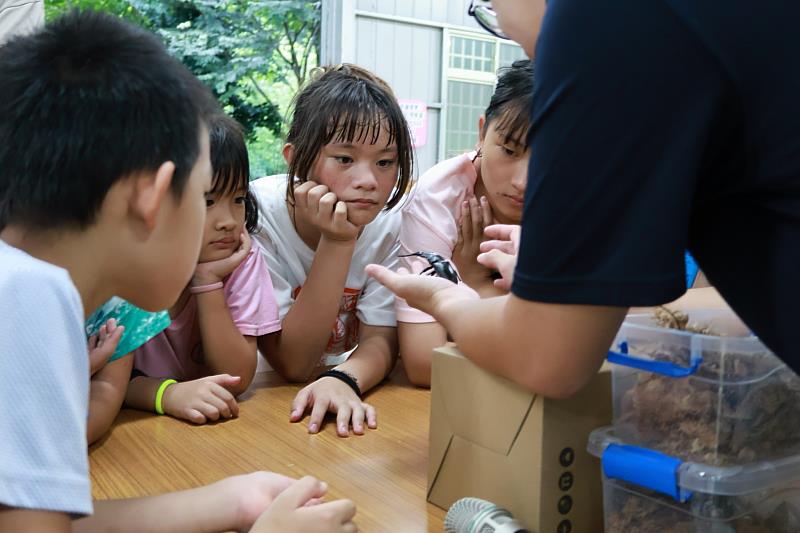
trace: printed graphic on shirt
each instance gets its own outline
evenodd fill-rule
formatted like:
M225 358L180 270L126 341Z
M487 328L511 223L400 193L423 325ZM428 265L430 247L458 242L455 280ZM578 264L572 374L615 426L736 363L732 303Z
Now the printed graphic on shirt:
M355 348L358 342L358 337L360 322L356 314L357 303L361 293L361 289L354 289L345 287L340 301L340 305L338 315L334 324L324 354L322 355L321 362L328 356L335 356L351 350ZM293 299L296 299L302 288L302 285L294 289L292 293Z

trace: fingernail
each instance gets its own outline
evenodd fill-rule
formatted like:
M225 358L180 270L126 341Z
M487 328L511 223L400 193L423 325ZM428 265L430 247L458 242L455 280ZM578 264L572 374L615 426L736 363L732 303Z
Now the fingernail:
M315 423L313 423L309 425L309 432L312 433L316 433L317 431L317 424Z
M345 425L341 424L340 426L339 424L339 431L342 433L346 433L347 431L347 427Z

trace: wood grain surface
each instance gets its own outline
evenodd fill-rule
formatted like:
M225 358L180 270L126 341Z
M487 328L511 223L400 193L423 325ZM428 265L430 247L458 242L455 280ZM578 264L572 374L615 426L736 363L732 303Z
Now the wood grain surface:
M90 448L90 464L94 498L99 499L143 496L190 488L215 481L227 476L259 470L273 471L294 477L310 474L328 482L330 486L329 498L350 497L358 507L356 522L363 532L441 532L445 511L426 502L429 407L430 391L412 388L401 369L396 369L390 378L366 398L378 411L378 428L362 436L336 437L333 419L328 420L319 435L308 435L306 421L295 424L288 422L291 401L302 386L284 383L275 373L259 374L249 392L240 399L240 417L220 423L197 426L167 417L125 409L118 417L109 435Z

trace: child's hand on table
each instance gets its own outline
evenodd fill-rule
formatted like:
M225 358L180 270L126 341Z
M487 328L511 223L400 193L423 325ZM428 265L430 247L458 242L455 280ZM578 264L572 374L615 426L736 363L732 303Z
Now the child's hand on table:
M484 234L493 240L483 242L480 246L481 254L477 257L478 262L487 267L498 271L502 277L494 281L494 285L499 288L508 291L511 287L518 254L521 228L519 225L510 225L496 224L485 228Z
M364 424L365 420L369 428L373 429L377 428L377 415L374 407L362 401L347 384L336 378L327 376L320 378L303 388L296 396L292 404L292 409L290 417L290 422L300 422L310 406L311 410L308 429L310 433L317 433L321 427L326 412L337 413L337 434L341 437L348 437L351 424L355 434L360 435L364 434Z
M299 481L292 481L291 486L282 490L255 523L250 532L261 532L328 533L328 532L355 533L358 529L352 520L356 512L356 507L351 500L340 500L323 503L319 502L327 490L327 485L307 475Z
M198 424L203 424L209 421L232 418L238 416L239 410L238 404L233 395L225 388L238 384L240 377L221 374L206 377L191 381L176 383L166 388L163 395L162 404L164 412L176 418L186 420Z
M108 360L115 352L124 331L124 326L118 325L115 319L111 318L102 326L96 334L89 337L88 342L88 348L90 367L90 375L93 375L105 366Z
M245 231L240 236L240 245L236 251L229 257L219 260L202 263L197 264L191 284L194 286L199 286L213 284L221 281L230 274L242 263L249 253L252 246L251 236Z

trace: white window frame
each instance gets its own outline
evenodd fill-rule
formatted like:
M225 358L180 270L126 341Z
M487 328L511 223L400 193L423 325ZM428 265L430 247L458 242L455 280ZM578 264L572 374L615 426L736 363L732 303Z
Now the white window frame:
M496 85L496 73L500 60L500 49L505 40L493 36L486 33L459 30L450 28L443 28L442 36L443 40L442 47L442 73L441 84L442 92L442 107L438 146L438 160L443 161L446 156L446 147L448 116L449 81L458 81L492 86ZM452 40L453 36L493 43L495 44L493 61L494 67L491 72L483 72L463 69L451 68L450 63Z

